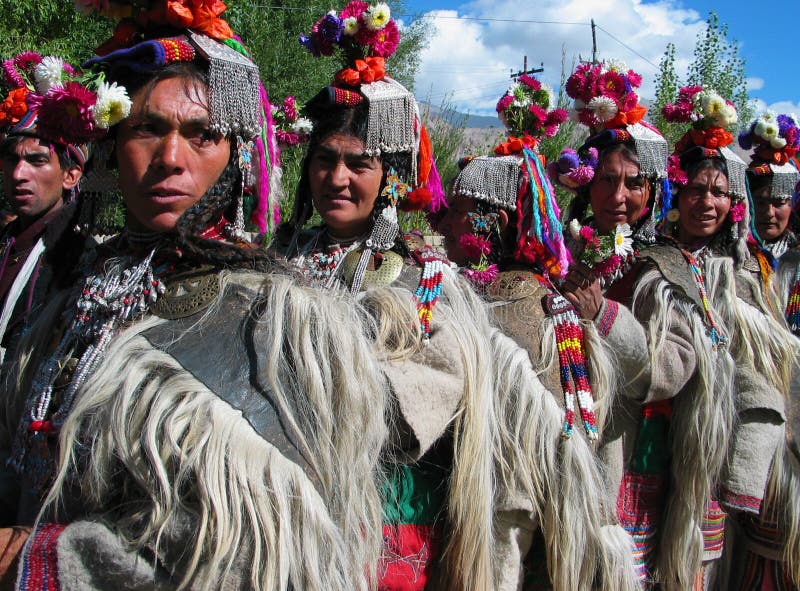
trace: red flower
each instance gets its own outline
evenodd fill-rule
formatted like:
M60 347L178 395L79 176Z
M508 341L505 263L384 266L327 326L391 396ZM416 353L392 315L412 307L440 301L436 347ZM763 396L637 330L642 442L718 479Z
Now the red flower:
M582 109L579 113L579 121L588 127L592 128L600 124L601 122L597 115L589 109Z
M0 105L0 127L12 126L19 122L28 110L26 100L29 90L25 87L12 90Z
M370 83L384 78L385 74L385 61L383 57L373 57L369 56L362 60L356 60L354 64L356 68L347 68L338 72L335 77L336 82L349 86L356 86L363 83Z
M498 113L503 112L513 102L514 98L511 94L504 94L500 99L497 104L496 109Z
M568 116L568 112L563 109L556 109L548 113L546 121L545 120L546 125L559 125L567 120Z
M518 79L519 82L524 84L533 90L537 91L541 89L541 83L533 77L523 74Z

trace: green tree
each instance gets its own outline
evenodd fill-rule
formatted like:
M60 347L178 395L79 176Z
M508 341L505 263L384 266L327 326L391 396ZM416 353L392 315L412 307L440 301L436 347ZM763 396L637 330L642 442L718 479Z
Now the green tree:
M739 44L735 41L728 41L728 29L726 24L721 24L717 15L711 11L706 21L706 28L698 37L695 47L693 60L688 68L686 85L701 85L715 90L723 97L734 102L739 118L737 129L741 129L752 119L754 109L750 101L746 85L745 61L739 54ZM666 123L661 115L663 105L676 101L678 88L684 85L675 71L675 46L669 43L660 63L660 70L656 80L656 100L650 110L651 118L672 144L679 139L681 131L685 131L685 125Z

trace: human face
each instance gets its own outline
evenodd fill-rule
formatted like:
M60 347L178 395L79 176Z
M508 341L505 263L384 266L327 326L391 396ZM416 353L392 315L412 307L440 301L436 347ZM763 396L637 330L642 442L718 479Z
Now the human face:
M218 180L230 159L230 142L210 130L206 88L197 82L181 78L170 78L158 82L151 88L146 86L133 95L132 115L121 123L117 135L116 151L119 168L120 188L129 213L128 225L134 229L167 232L173 231L180 216L203 196Z
M771 198L771 187L768 185L753 194L755 210L755 225L760 237L764 240L771 241L780 238L785 232L789 222L791 211L791 204L789 199L775 198Z
M338 237L351 238L368 232L372 225L372 213L383 179L383 168L379 158L366 155L364 143L358 137L342 134L333 134L320 143L316 148L310 158L308 171L310 188L313 204L331 231Z
M3 183L4 191L10 205L22 223L28 225L63 203L62 199L63 191L71 190L77 183L81 176L81 168L77 166L66 170L62 169L57 154L44 141L34 137L24 137L2 157Z
M640 175L639 165L629 160L620 152L614 152L604 157L600 162L589 190L590 202L594 216L595 225L600 232L608 232L625 223L632 225L640 218L650 195L650 189L648 181Z
M444 244L449 260L460 266L464 266L471 263L478 263L477 259L473 261L464 251L460 243L461 236L474 232L467 213L477 211L477 203L474 198L458 197L452 201L438 225L438 230L444 237Z
M704 168L697 173L678 194L678 209L679 213L678 228L678 238L681 243L687 244L700 239L709 238L718 232L724 224L731 206L731 202L728 192L729 185L726 175L714 168Z

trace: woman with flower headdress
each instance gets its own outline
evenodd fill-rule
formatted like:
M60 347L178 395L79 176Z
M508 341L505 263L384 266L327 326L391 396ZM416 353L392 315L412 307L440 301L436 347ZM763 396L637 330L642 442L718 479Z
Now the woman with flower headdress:
M119 121L110 121L112 145L98 146L98 153L112 154L127 212L126 230L99 249L96 261L88 261L84 280L47 310L24 344L15 384L21 410L9 403L2 426L15 434L13 464L33 494L48 495L20 562L18 586L23 589L366 589L371 586L363 565L376 563L381 542L378 451L385 439L386 384L370 352L361 315L338 296L302 286L276 270L264 252L243 235L246 197L252 191L258 224L269 215L270 165L277 166L270 130L269 107L256 67L220 16L221 2L126 3L131 18L122 21L101 55L85 65L114 86L120 105L127 90L130 110L115 108ZM61 318L65 321L54 349L49 342ZM91 190L115 188L97 176Z
M443 234L449 257L462 268L462 273L490 305L491 313L501 330L522 348L503 358L500 365L520 372L516 382L531 382L532 368L544 384L526 398L500 398L498 404L513 404L523 429L516 438L521 448L537 432L547 434L543 450L523 469L536 474L539 456L556 451L560 466L560 478L549 497L558 496L566 511L527 513L520 501L538 499L522 480L518 490L511 486L497 520L515 525L507 531L517 533L506 541L510 555L524 567L524 589L540 585L555 589L592 587L607 589L638 588L627 535L616 523L612 501L599 472L592 446L603 421L595 418L594 399L597 395L605 407L614 379L611 360L592 327L583 327L571 306L552 284L565 275L569 262L563 239L554 191L547 178L543 158L537 150L540 139L554 135L567 113L559 109L549 110L553 97L539 81L524 74L498 102L497 110L510 133L508 140L495 147L495 156L466 158L448 196L448 208L436 227ZM519 569L510 569L504 582L507 588L516 589ZM582 582L568 573L584 572L591 578ZM581 482L582 495L572 493L572 482ZM567 556L580 556L580 564L569 563ZM507 455L519 461L513 451ZM506 407L499 415L510 414Z
M796 148L797 130L793 118L766 113L740 135L740 146L755 149L746 174L754 204L755 228L764 240L764 251L752 237L749 243L750 258L738 266L734 284L735 298L722 291L718 306L733 335L731 347L736 359L736 407L738 418L731 440L726 477L722 484L722 500L731 515L727 531L732 543L726 545L727 589L797 589L800 584L800 571L797 558L800 553L797 506L800 498L800 455L798 439L800 412L795 394L796 375L791 379L800 351L783 318L790 282L791 258L784 254L783 271L775 277L770 264L785 246L781 244L780 222L788 201L800 176L788 162ZM719 276L731 271L728 267L720 266Z
M570 164L570 153L552 168L553 177L563 185L577 177L589 177L588 188L597 221L571 223L570 232L577 243L575 264L571 267L563 288L582 316L605 328L601 332L608 345L617 351L625 397L613 411L599 451L619 484L618 517L633 537L642 581L649 586L660 584L665 589L690 589L697 582L704 562L717 559L721 550L721 512L710 497L724 456L732 416L730 384L733 363L725 350L717 348L717 328L709 314L702 275L694 272L697 267L671 244L654 243L655 214L644 215L635 220L632 246L625 240L631 229L614 230L614 226L628 221L626 213L647 210L658 212L662 200L669 200L668 184L653 200L644 199L632 157L619 167L620 159L603 162L604 152L614 149L614 142L601 143L597 154L590 155L586 146L597 146L602 137L614 140L618 132L606 129L579 149L586 171ZM666 177L667 143L639 145L633 132L634 155L648 159L656 181ZM569 88L582 88L586 86L573 82ZM608 202L600 198L610 193ZM601 164L592 169L596 158Z
M691 127L678 143L670 162L670 179L675 187L671 203L665 201L664 233L673 236L691 267L699 286L703 284L702 301L711 334L719 344L727 346L735 362L733 373L733 396L735 419L730 425L724 467L717 480L714 493L720 504L732 517L724 521L726 526L725 554L732 557L742 545L739 525L752 532L750 515L757 514L765 496L771 467L763 458L775 456L782 459L783 448L778 441L783 430L781 392L788 392L791 371L798 349L777 311L776 299L771 287L771 266L751 236L745 164L726 147L734 139L724 128L736 122L734 107L712 90L689 86L680 90L677 103L664 106L664 115L670 121L691 123ZM708 582L715 574L722 588L751 588L747 578L731 577L730 560L720 573L706 571ZM778 471L792 487L792 471ZM747 561L739 561L735 568L741 568Z
M526 514L545 515L549 523L572 523L584 516L580 509L568 512L586 498L580 491L565 497L562 506L550 500L549 491L558 490L560 461L556 458L559 420L548 430L548 418L558 417L555 407L537 416L536 409L550 404L523 351L489 325L486 312L466 282L451 272L450 264L418 241L399 234L397 208L437 207L444 198L413 95L384 74L384 45L370 44L381 35L376 18L385 8L352 1L339 13L328 13L302 41L313 53L330 53L332 46L362 56L336 75L336 82L313 98L305 108L314 125L291 220L279 233L275 244L310 281L332 289L347 287L375 318L373 339L394 397L393 437L385 453L384 548L378 571L380 589L474 589L515 588L520 575L519 552L511 548ZM557 544L558 527L550 529L552 557L565 574L558 584L591 586L598 557L568 550L573 539ZM324 224L309 231L302 228L316 208ZM515 443L532 433L541 437Z
M769 253L773 266L778 269L777 277L779 281L778 294L787 319L793 332L800 330L800 305L800 283L794 280L797 269L797 254L791 251L797 246L798 240L794 232L798 223L792 223L794 216L792 199L797 185L800 180L800 174L791 162L800 147L800 134L794 116L767 112L757 119L739 135L739 144L744 149L753 151L747 171L747 178L754 205L754 225L758 236ZM794 307L790 307L793 293L795 301Z

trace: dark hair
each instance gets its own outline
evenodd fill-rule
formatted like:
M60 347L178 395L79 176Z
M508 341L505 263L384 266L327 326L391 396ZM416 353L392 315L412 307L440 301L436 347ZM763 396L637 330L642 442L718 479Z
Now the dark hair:
M516 238L516 230L519 214L517 210L510 210L484 201L476 200L476 213L483 215L491 213L496 213L503 209L508 215L508 223L505 230L499 232L492 232L489 237L492 250L488 257L489 262L498 264L502 270L506 270L507 266L515 262Z
M8 135L0 141L0 157L4 157L13 152L14 148L27 138L33 138L38 139L47 144L48 141L34 134L21 133L23 134L12 134ZM51 143L52 150L56 155L62 170L66 171L74 167L79 166L66 147L60 144Z
M746 176L751 194L755 195L757 193L761 191L766 187L770 187L770 194L771 196L772 174L757 174L749 169L746 172Z
M723 174L728 180L728 172L724 161L719 158L703 158L699 160L692 160L684 163L683 158L681 161L681 166L686 172L687 179L690 181L702 171L704 170L711 169Z
M148 72L133 70L127 64L112 65L107 72L107 79L111 82L116 82L125 87L129 96L133 97L142 87L149 86L150 90L159 82L168 79L179 78L199 83L207 88L209 84L208 72L197 62L187 62L181 61L171 63L161 68Z

